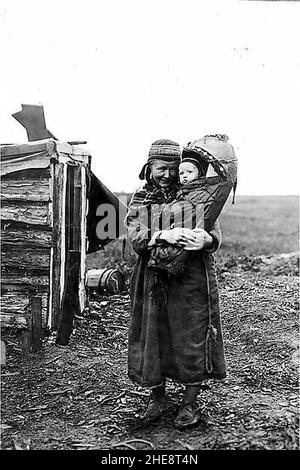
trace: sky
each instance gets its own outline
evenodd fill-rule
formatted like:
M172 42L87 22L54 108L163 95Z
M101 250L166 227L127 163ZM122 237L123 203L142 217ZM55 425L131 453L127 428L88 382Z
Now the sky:
M300 153L298 148L300 97L300 2L275 1L185 0L87 0L83 1L53 0L0 0L0 55L2 67L0 78L0 143L22 143L27 141L26 131L10 114L21 110L21 104L43 104L48 129L62 141L87 140L85 147L92 154L92 171L113 191L133 192L140 184L138 176L153 141L162 138L172 139L183 145L206 134L224 133L228 135L239 159L239 181L237 195L280 195L299 194Z

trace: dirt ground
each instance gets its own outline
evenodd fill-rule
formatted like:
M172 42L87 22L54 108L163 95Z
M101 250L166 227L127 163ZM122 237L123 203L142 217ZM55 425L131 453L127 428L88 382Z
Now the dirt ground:
M229 377L223 382L210 380L204 383L198 400L203 420L195 427L181 432L173 427L173 420L182 391L179 385L168 383L169 405L162 419L147 426L140 417L147 402L148 391L133 385L127 377L127 336L130 305L128 293L119 296L95 297L90 301L90 308L84 317L76 319L75 328L68 347L57 347L54 336L45 337L42 351L31 355L29 359L22 358L18 335L1 332L7 347L7 363L2 369L2 449L65 450L107 449L204 450L212 449L235 450L299 450L299 392L298 385L299 343L299 319L298 315L299 283L297 260L280 258L258 257L254 259L243 258L218 268L224 336Z

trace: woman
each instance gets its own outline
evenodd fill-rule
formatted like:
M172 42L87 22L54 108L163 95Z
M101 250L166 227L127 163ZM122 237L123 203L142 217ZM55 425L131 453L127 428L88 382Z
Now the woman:
M126 221L130 240L134 249L139 256L131 280L131 322L129 334L128 365L128 375L133 382L152 389L147 409L144 415L145 420L153 420L161 416L165 405L165 381L168 377L186 386L178 415L175 420L175 425L180 428L191 426L199 420L196 402L200 383L207 378L222 378L226 376L224 354L218 304L218 292L212 252L219 247L221 236L218 224L208 233L203 230L194 231L186 228L165 229L151 233L151 206L160 207L163 213L163 204L168 203L175 199L178 187L178 166L180 162L180 145L170 140L158 140L151 145L147 162L140 173L140 179L146 179L146 184L134 194L130 203ZM147 266L152 245L163 241L184 246L198 251L188 269L182 276L176 277Z

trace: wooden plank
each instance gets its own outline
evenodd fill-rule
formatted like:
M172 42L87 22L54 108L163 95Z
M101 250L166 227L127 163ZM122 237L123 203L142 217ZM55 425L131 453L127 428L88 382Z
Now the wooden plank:
M23 330L22 333L22 354L24 358L28 358L30 354L31 348L31 334L30 330Z
M35 203L27 204L22 201L19 203L14 202L2 201L0 213L2 221L13 221L36 225L40 225L51 226L51 220L49 212L49 208L47 203Z
M21 169L17 171L4 175L1 179L1 183L6 182L9 184L12 183L20 184L25 183L32 184L34 181L34 184L39 184L46 185L49 180L51 176L50 168L40 168L36 169L32 168L28 169ZM48 191L49 193L49 188Z
M79 292L79 285L81 273L81 229L82 207L82 179L81 166L67 165L67 185L65 211L65 218L66 222L65 229L65 248L67 255L65 269L65 275L66 279L59 317L57 325L58 329L58 333L57 340L58 344L67 344L72 330L73 318L76 313L80 313Z
M82 205L81 201L82 197L81 169L81 167L79 166L74 167L69 165L67 169L72 170L70 176L69 198L70 218L70 222L69 222L71 238L70 240L69 249L77 251L81 251L81 234L82 212Z
M66 282L64 292L60 318L58 332L56 340L56 344L63 345L67 345L72 331L74 316L80 313L79 296L78 294L79 290L80 262L80 252L70 250L67 255L66 272Z
M11 156L18 155L24 155L32 153L36 153L40 152L47 151L51 153L55 150L56 146L55 145L55 141L52 139L43 139L43 140L22 144L0 145L0 151L1 157Z
M40 291L39 294L38 294L41 299L42 305L42 328L45 329L46 329L48 325L48 321L49 309L48 307L49 303L49 297L50 299L49 292L49 287L48 290L45 292Z
M16 312L9 312L3 311L0 316L1 324L1 328L12 328L23 329L28 327L26 319L24 315L24 314Z
M27 312L29 303L28 293L20 293L17 292L13 293L8 293L1 296L1 317L0 315L1 323L1 327L22 328L28 328L27 316Z
M37 290L25 290L23 285L23 290L10 290L2 291L1 296L1 327L29 328L30 324L30 310L29 299L36 294ZM41 300L41 314L42 328L47 328L48 306L48 292L39 292L38 295Z
M49 179L30 179L30 180L22 178L23 179L14 179L2 179L1 184L1 201L25 201L29 202L31 201L36 202L43 201L47 202L52 199L50 198L49 183Z
M40 291L44 291L48 290L49 284L49 275L34 275L26 276L23 272L22 274L18 273L11 272L11 273L4 272L1 276L1 288L3 292L7 292L11 288L18 286L22 289L23 286L25 290L35 289Z
M27 248L50 248L52 245L52 232L39 229L37 226L32 225L30 226L18 223L4 223L3 221L1 229L1 244L4 251L9 247Z
M74 167L70 165L67 165L67 183L66 198L65 219L66 227L65 231L66 235L65 234L66 240L66 252L73 248L73 233L72 218L74 210L74 200L73 196L74 186Z
M34 296L30 298L31 321L32 348L35 353L40 350L42 346L42 303L41 298L37 296Z
M62 300L65 284L65 276L66 254L66 204L61 204L61 224L60 228L61 232L60 233L61 238L60 249L60 288L61 286L60 295L60 303ZM67 186L67 165L64 165L63 170L62 200L66 202Z
M81 253L81 258L79 290L79 296L80 310L82 313L86 306L87 300L86 296L85 279L86 263L87 241L87 206L88 202L87 195L87 181L86 168L83 166L81 166L81 186L82 184L81 198L81 245L80 249Z
M64 248L65 211L66 201L65 197L66 175L66 169L64 165L58 164L57 163L52 166L52 172L53 192L52 196L53 202L52 208L53 214L53 247L52 262L51 283L50 298L49 302L52 306L51 310L49 313L49 324L50 328L57 329L59 320L61 304L62 293L64 285Z
M51 202L51 200L48 196L43 194L39 195L31 195L29 196L16 194L8 194L10 195L2 194L0 196L1 200L5 202L7 201L10 202L14 202L18 203L20 201L26 201L27 203L34 202L32 203L39 202Z
M12 158L6 161L2 160L0 168L0 173L1 177L10 173L11 173L26 169L41 169L49 167L50 163L50 156L43 153L42 154L21 156L17 158Z
M66 154L74 158L79 162L86 163L88 163L88 159L90 158L90 152L78 146L72 145L68 143L64 142L57 141L56 144L56 151L59 153Z
M1 251L1 268L2 272L19 272L22 270L28 272L34 272L42 274L49 274L50 264L50 253L49 249L41 248L22 248L22 249L13 247L6 245L5 248L2 244Z
M1 358L0 362L1 366L5 366L6 364L6 347L5 342L1 340Z

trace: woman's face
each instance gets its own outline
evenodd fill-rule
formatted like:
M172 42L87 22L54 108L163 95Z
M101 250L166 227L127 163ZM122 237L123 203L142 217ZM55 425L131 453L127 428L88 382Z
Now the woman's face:
M191 162L181 162L179 166L179 175L180 183L182 184L186 184L191 182L197 179L199 175L199 172L196 166Z
M166 162L162 160L156 160L152 162L150 167L152 176L156 184L164 188L170 186L175 180L177 176L178 172L178 163L174 162L170 163L171 162Z

